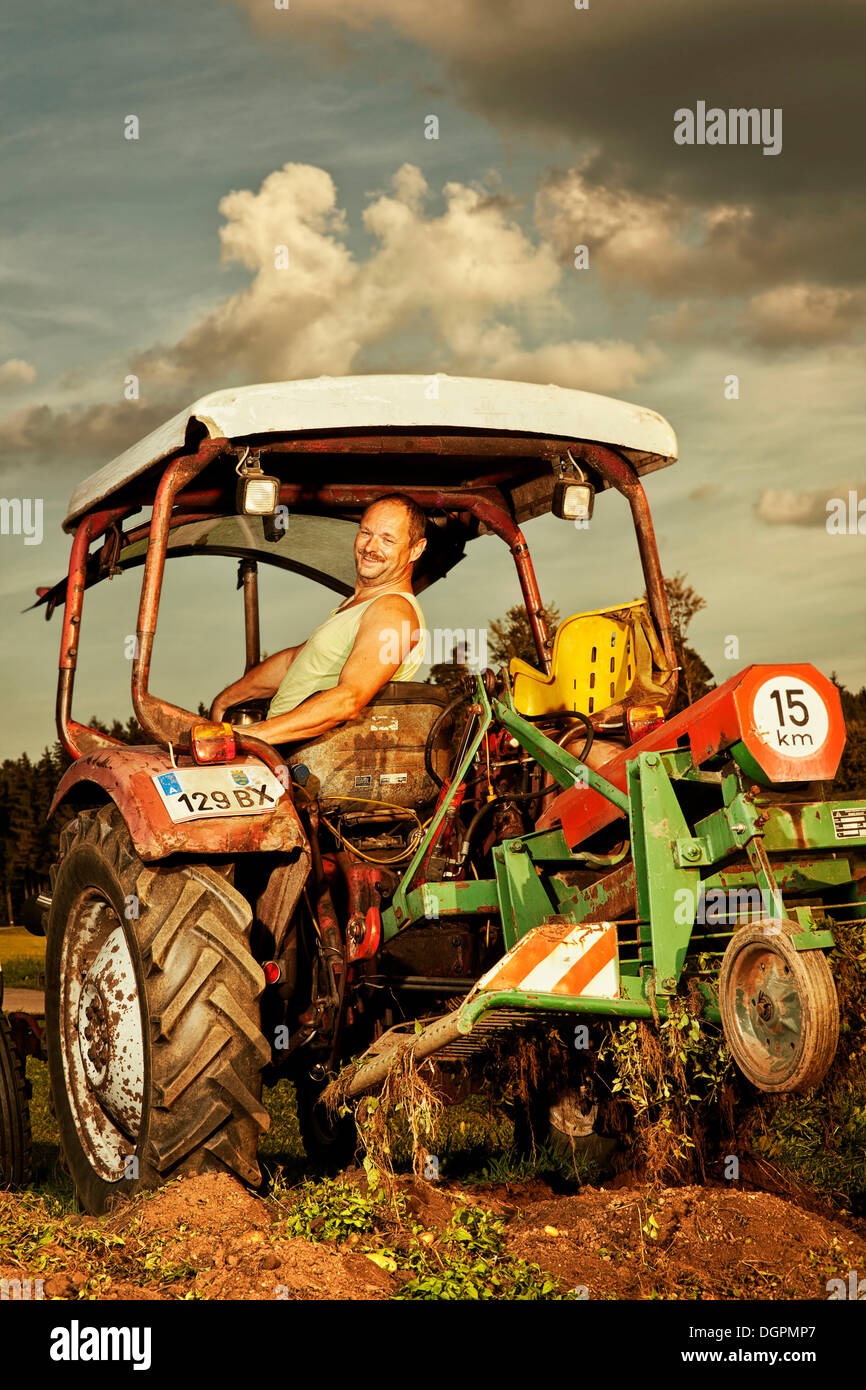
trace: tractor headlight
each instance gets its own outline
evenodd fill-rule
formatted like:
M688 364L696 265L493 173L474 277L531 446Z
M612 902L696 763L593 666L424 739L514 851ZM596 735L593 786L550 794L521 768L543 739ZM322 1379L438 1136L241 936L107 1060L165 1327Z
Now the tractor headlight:
M244 515L271 516L276 512L279 501L280 487L280 480L263 472L257 457L247 447L236 468L239 479L236 497L237 512Z
M280 482L278 478L267 475L260 471L249 471L240 476L237 492L237 509L240 514L266 516L275 514L278 505Z

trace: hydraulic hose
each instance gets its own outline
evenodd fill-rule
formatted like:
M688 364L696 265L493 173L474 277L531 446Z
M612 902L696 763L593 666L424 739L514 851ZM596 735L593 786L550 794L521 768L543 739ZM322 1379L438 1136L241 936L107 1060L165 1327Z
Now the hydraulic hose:
M435 739L441 726L446 719L459 705L464 703L470 698L469 694L464 692L453 699L442 709L431 726L426 739L424 753L425 768L428 774L440 790L444 784L445 779L439 777L433 766L432 759L432 752Z

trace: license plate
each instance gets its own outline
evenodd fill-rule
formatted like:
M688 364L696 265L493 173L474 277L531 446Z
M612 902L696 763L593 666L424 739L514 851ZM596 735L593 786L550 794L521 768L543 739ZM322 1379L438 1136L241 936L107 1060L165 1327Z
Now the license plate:
M285 789L269 769L259 769L247 766L239 767L221 765L173 769L151 777L173 823L197 819L244 815L267 815L274 811Z

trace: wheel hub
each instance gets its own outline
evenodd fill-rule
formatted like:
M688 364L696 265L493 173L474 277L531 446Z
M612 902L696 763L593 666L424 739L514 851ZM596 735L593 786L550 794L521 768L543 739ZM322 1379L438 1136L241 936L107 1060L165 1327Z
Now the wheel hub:
M742 982L748 1002L748 1020L755 1038L772 1057L778 1058L795 1051L802 1026L800 1001L784 961L768 952L764 959L757 958L746 964L742 977Z
M96 983L88 978L82 989L78 1012L78 1023L83 1061L88 1082L92 1088L98 1090L104 1083L107 1076L110 1057L110 1044L105 1001Z
M132 1138L138 1135L144 1096L144 1054L138 991L131 957L123 929L119 926L110 933L87 971L81 990L78 1006L79 1048L87 1083L102 1107Z
M107 1182L127 1177L129 1160L136 1153L144 1112L146 1042L139 990L130 946L115 908L103 898L88 893L71 916L61 962L61 1049L67 1089L80 1141L94 1170Z

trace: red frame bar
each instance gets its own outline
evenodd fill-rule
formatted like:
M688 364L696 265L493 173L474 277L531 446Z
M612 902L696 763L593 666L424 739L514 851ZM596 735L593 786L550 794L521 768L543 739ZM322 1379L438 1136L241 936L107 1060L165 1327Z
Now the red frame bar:
M180 494L216 457L233 449L233 441L217 438L203 441L194 454L179 456L168 464L157 488L150 523L135 530L149 533L138 620L138 654L133 663L131 699L140 726L159 744L182 740L198 717L152 695L147 689L168 540L177 507L204 515L227 499L225 489L209 489ZM507 543L514 559L540 666L550 672L551 647L532 559L524 535L505 509L494 483L513 476L506 472L479 479L484 491L400 487L422 506L472 515ZM551 457L576 447L574 442L505 437L472 439L468 450L465 436L388 436L343 436L338 439L300 439L264 443L259 448L263 454L292 453L399 452L456 455L491 453ZM645 493L636 472L624 458L604 446L580 444L580 460L629 501L651 610L663 649L674 674L672 699L676 689L676 662L670 618L652 522ZM57 702L57 726L62 745L73 758L82 756L75 736L85 728L71 721L70 712L89 545L115 523L142 504L132 499L124 506L92 513L78 524L73 542L63 626ZM280 503L357 509L396 489L393 483L312 488L301 483L281 486Z
M231 442L223 438L204 440L195 454L179 456L168 466L157 488L150 525L150 539L145 560L137 628L137 654L133 661L131 688L134 712L143 730L158 743L180 742L188 732L192 723L198 722L199 716L152 695L148 688L150 668L172 512L177 494L220 454L231 449Z
M71 720L71 705L78 651L81 621L85 591L85 575L90 543L104 534L111 525L128 514L131 509L127 506L92 513L81 521L76 530L70 556L69 573L61 636L58 682L56 701L56 725L61 746L75 760L83 754L78 741L88 733L100 741L105 736Z

